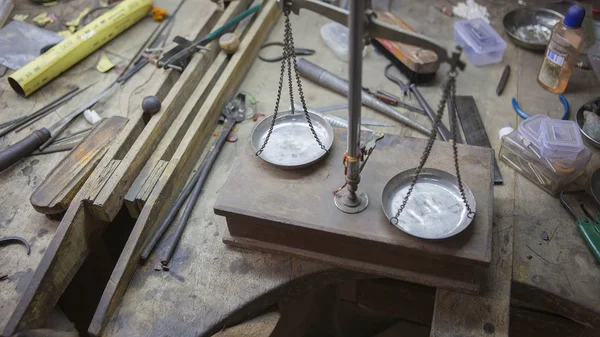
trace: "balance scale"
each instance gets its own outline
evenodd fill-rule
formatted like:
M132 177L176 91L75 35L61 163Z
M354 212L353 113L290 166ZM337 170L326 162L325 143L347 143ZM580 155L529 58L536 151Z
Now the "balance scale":
M448 186L444 177L455 170L452 143L435 142L426 167L422 172L413 193L419 194L419 182L435 186L436 202L412 196L402 216L412 216L417 227L427 228L427 232L420 235L407 229L400 230L390 223L389 200L382 201L386 184L393 183L400 172L414 170L418 166L428 140L408 138L387 135L379 141L362 173L358 169L360 162L349 162L346 174L340 160L346 155L358 158L360 139L369 135L360 133L362 42L365 26L369 34L422 46L435 51L442 61L449 62L445 49L427 38L386 25L375 19L369 19L369 11L361 0L351 0L350 15L341 9L311 0L281 1L285 15L305 7L342 23L347 16L351 39L349 98L349 130L333 128L327 142L329 153L310 162L311 166L297 165L288 170L273 164L273 157L268 158L249 143L237 161L214 207L215 214L226 217L228 232L223 241L231 246L275 253L282 253L319 261L342 268L468 293L479 293L482 272L491 262L493 207L493 165L494 153L492 149L458 144L458 158L462 179L474 206L476 200L477 215L462 228L449 235L435 233L441 223L463 214L465 205L448 203L448 209L442 209L446 198L456 195L455 186ZM302 124L298 117L305 117L301 111L281 128L291 138L295 133L293 127ZM440 215L429 223L420 223L423 214L414 214L415 210ZM348 185L335 199L332 192L346 181ZM280 152L284 140L266 144ZM281 116L272 122L290 120L290 116ZM425 239L431 232L433 237L444 238L435 240ZM407 207L411 203L421 203L420 207ZM357 201L340 203L341 198ZM278 131L277 127L271 130L273 135Z

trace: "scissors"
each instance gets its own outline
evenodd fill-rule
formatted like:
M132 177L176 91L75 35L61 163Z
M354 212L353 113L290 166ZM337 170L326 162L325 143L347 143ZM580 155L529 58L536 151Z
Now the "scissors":
M315 54L315 50L311 49L299 48L295 48L294 51L295 55L300 56L306 56ZM283 54L280 56L272 58L268 58L264 57L259 54L258 57L261 60L267 62L277 62L283 60ZM278 46L282 47L284 46L283 42L270 42L265 44L260 48L261 50L271 46Z

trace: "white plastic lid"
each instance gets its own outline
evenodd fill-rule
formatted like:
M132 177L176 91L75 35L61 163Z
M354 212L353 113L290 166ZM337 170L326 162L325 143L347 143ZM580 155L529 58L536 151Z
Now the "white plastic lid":
M541 129L542 139L544 147L556 151L565 151L578 153L585 147L576 121L548 119L544 119L540 125Z
M457 32L466 43L478 54L484 53L488 53L502 50L506 48L507 44L490 25L480 18L458 21L453 24Z
M518 129L519 135L521 135L524 139L537 146L540 147L542 142L541 127L541 122L550 118L547 115L539 114L524 120L519 124Z

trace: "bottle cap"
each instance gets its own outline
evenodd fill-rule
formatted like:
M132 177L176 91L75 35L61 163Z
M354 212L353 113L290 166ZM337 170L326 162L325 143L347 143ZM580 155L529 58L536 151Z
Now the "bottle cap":
M579 5L575 5L570 7L567 11L563 21L564 25L570 28L580 28L583 22L585 15L585 8Z

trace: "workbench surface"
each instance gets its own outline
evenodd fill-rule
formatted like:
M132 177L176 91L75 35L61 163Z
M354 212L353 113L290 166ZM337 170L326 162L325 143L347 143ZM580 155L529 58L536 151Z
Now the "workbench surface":
M138 270L103 335L110 336L191 336L220 330L224 319L233 312L246 310L247 314L276 302L277 298L325 283L366 277L362 274L335 269L327 265L284 256L234 249L224 245L222 239L226 231L225 219L213 214L213 205L236 159L245 146L254 122L245 120L238 128L239 142L226 144L213 168L173 258L170 272L154 272L155 256ZM495 328L485 335L508 336L508 304L551 312L596 328L600 328L600 270L577 230L573 220L559 202L503 163L499 162L505 184L494 187L494 225L492 263L485 277L481 297L438 290L431 336L451 335L472 336L483 334L485 322ZM2 247L1 272L19 271L0 284L0 332L2 331L49 243L58 222L35 212L29 203L29 195L65 154L54 154L25 159L0 175L0 225L2 235L19 235L32 242L32 256L24 257L21 246ZM495 153L501 149L497 131L507 123L516 128L521 120L512 109L510 99L516 96L522 108L531 114L543 113L559 119L563 109L556 96L545 91L535 82L541 55L521 49L509 42L502 64L476 68L467 61L467 68L457 78L457 95L474 95ZM3 79L0 83L2 121L29 113L63 91L74 82L84 86L92 78L102 87L117 75L99 75L93 67L98 58L90 57L28 99L19 98ZM296 47L318 50L309 60L342 77L348 78L347 63L341 62L319 37L319 28L329 20L304 10L300 16L291 16ZM416 30L451 47L453 19L442 15L429 6L435 1L427 0L416 2L394 2L392 10ZM280 68L279 63L266 63L256 59L240 88L257 97L260 112L270 115L273 108ZM139 74L109 103L115 114L127 115L127 110L138 105L155 70L148 67ZM565 97L570 101L572 115L584 103L597 95L598 81L591 72L576 69ZM383 69L388 62L370 48L364 60L363 84L370 88L380 88L399 94L398 87L383 76ZM303 84L307 104L314 107L347 102L344 98L305 80ZM139 24L104 48L114 48L114 54L129 58L139 47L127 41L143 41L135 31L151 32L148 28ZM423 138L421 134L367 108L363 108L363 118L391 123L394 127L371 127L390 134ZM495 31L502 32L501 17L516 3L508 5L494 1L477 1L488 6ZM432 106L436 108L447 66L443 65L434 84L421 90ZM587 143L594 153L585 174L573 184L584 187L592 173L600 165L599 150ZM505 65L511 65L512 73L502 96L496 97L495 88ZM279 19L268 41L281 41L283 36L283 18ZM23 137L26 131L0 139L0 145L5 146ZM408 113L424 125L430 125L426 117ZM64 114L79 101L74 101L60 111ZM281 106L287 109L288 99L284 92ZM68 2L84 6L85 0ZM248 302L259 303L254 307L244 307ZM542 232L548 233L549 240L543 240ZM372 174L367 166L363 175ZM474 326L466 322L482 322Z
M68 152L62 152L38 156L27 157L0 174L0 236L21 236L31 243L31 256L26 256L23 246L15 245L1 247L0 270L9 277L0 283L0 335L9 334L7 327L9 320L19 310L17 307L32 279L34 272L42 263L42 257L49 246L60 220L35 212L29 201L30 196L36 188ZM82 104L90 100L112 84L118 76L114 69L102 75L95 67L103 51L114 64L124 66L133 57L158 25L150 16L142 20L26 99L20 97L12 90L7 81L10 71L0 78L0 123L29 114L65 93L74 86L84 87L95 84L46 117L20 132L8 134L0 139L0 147L4 148L23 138L32 131L52 124ZM147 65L115 92L95 105L94 109L103 117L115 115L129 117L140 107L141 100L160 85L156 79L165 71ZM12 14L29 14L27 22L31 24L31 18L43 12L54 13L58 20L45 27L56 32L65 29L64 23L77 18L84 9L97 7L98 0L74 0L66 2L59 1L57 6L46 7L27 1L18 1ZM175 34L193 38L187 34L204 18L205 7L197 6L199 0L189 0L187 9L178 15L183 19L172 26L169 42ZM81 116L62 135L66 135L91 127ZM161 0L153 2L171 12L179 5L179 0ZM60 295L64 289L44 289L50 293Z

